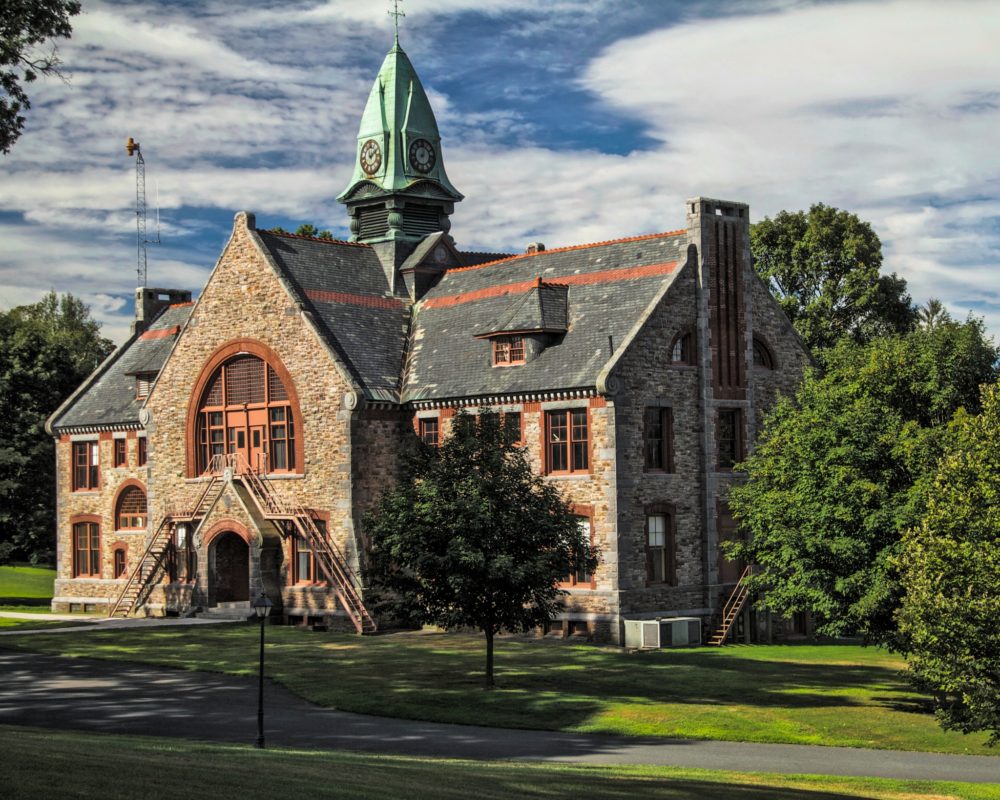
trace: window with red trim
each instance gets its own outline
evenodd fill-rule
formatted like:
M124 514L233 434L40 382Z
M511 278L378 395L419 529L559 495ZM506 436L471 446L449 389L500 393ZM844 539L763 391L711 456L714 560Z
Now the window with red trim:
M439 422L438 418L420 418L418 421L418 434L420 438L425 444L435 447L439 445Z
M492 339L493 353L493 366L506 366L525 363L525 346L523 337L519 335L511 335L509 336L499 336Z
M208 380L201 398L197 418L196 456L198 473L203 473L212 468L213 458L228 453L243 453L252 467L272 472L286 472L295 470L299 445L296 436L296 426L288 389L275 369L258 356L244 353L232 357L219 366Z
M113 462L115 467L121 467L126 465L127 459L127 443L125 438L114 439L114 457Z
M144 466L147 462L147 440L145 436L137 438L137 462L138 466Z
M545 420L546 438L546 473L558 473L585 472L589 470L589 445L588 412L586 408L546 412Z
M137 530L145 528L148 520L147 513L147 503L146 494L138 486L129 486L121 492L118 499L115 517L117 530Z
M100 577L100 529L98 523L92 522L79 522L72 525L73 539L73 577Z
M99 442L94 441L72 443L72 485L73 491L79 491L94 490L99 488L100 482L99 477L100 473L99 464Z
M124 548L119 547L114 550L113 557L113 578L118 579L125 577L126 565L126 552Z
M665 407L647 407L644 412L644 468L648 471L656 471L673 472L673 428L672 409Z

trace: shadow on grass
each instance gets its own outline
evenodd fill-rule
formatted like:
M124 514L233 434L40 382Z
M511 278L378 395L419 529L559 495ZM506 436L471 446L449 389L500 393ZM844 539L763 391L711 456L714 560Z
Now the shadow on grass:
M48 608L51 604L51 597L9 597L5 596L0 598L0 606L35 606Z

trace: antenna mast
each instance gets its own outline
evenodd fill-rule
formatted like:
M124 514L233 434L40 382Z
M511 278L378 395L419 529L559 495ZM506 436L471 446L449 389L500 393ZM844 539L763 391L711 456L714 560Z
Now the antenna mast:
M137 236L137 283L139 287L145 287L147 279L147 244L160 244L159 219L159 213L157 208L157 223L156 240L147 239L145 164L139 144L130 136L126 143L127 155L136 157L136 210Z

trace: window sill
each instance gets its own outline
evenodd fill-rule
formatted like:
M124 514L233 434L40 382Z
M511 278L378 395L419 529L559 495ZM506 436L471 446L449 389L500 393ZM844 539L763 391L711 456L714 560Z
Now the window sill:
M593 478L592 472L559 473L549 473L544 476L547 478L557 480L581 480Z
M99 487L94 489L82 489L72 490L72 495L97 495L101 493Z

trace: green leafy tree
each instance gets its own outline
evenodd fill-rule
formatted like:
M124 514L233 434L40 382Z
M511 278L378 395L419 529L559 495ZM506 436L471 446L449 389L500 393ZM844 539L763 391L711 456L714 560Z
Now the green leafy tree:
M751 226L751 247L755 269L769 286L802 338L819 358L841 338L848 337L857 343L865 343L877 336L905 332L914 326L915 316L904 280L895 274L880 275L882 263L881 242L869 224L851 213L817 203L807 212L782 211Z
M60 61L56 47L53 43L47 53L40 49L47 41L57 38L68 38L72 32L70 18L80 12L81 4L73 0L0 0L0 117L0 153L8 153L23 131L25 119L22 113L30 108L29 98L22 85L35 81L39 75L59 75Z
M453 419L453 433L437 448L420 447L397 486L384 494L374 512L366 516L365 527L370 543L366 576L377 598L377 608L412 623L434 623L445 627L468 626L482 631L486 640L486 686L494 686L493 637L499 632L526 630L549 621L560 606L563 593L556 584L575 570L592 571L596 566L596 556L559 491L532 472L524 451L514 443L518 433L502 425L498 414L484 409L477 417L462 412Z
M919 324L928 328L932 328L941 322L950 320L951 318L942 302L936 298L930 298L928 302L917 310L917 319Z
M331 231L324 229L325 230L320 230L310 223L303 223L295 231L296 235L300 235L329 240L333 238Z
M99 327L82 301L68 294L61 297L51 293L40 302L0 313L0 560L22 559L37 563L52 561L55 524L55 487L53 442L44 429L45 420L59 405L111 351L112 343L99 335Z
M899 559L905 596L898 615L902 646L910 666L910 677L917 688L935 697L938 717L946 728L967 732L989 730L991 744L1000 741L1000 526L1000 384L985 388L980 415L956 414L950 445L938 468L923 521L905 535Z
M784 615L807 610L816 615L819 633L834 635L860 632L875 641L892 642L896 632L895 613L902 595L896 561L904 531L917 524L925 509L935 467L949 436L947 423L958 408L979 410L979 385L996 380L997 349L985 336L982 322L970 319L964 323L943 322L931 329L919 328L905 335L878 339L861 348L844 340L830 352L825 372L810 371L794 398L781 399L766 420L755 451L744 464L748 480L730 491L731 506L751 535L750 541L730 546L735 555L762 567L752 584L762 597L759 605Z

